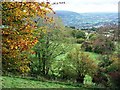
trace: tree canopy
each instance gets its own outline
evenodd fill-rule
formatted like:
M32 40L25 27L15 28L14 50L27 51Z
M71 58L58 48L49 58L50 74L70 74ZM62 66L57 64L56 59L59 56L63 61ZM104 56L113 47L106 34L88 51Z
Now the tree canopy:
M7 67L12 66L13 66L13 62L16 66L16 62L17 64L19 63L18 67L21 65L20 62L24 62L24 63L28 64L28 62L26 62L27 56L23 55L24 56L20 56L21 53L23 53L23 51L27 51L30 50L31 47L34 46L37 41L38 37L36 37L35 31L37 27L36 24L33 19L37 16L44 19L49 22L52 21L52 18L50 18L46 15L49 13L50 13L54 12L51 7L50 3L48 2L39 2L41 3L35 2L1 2L2 4L2 25L5 27L2 30L2 52L3 66L3 70L5 65L6 69L10 69ZM14 59L15 61L11 60ZM26 68L25 66L24 68Z

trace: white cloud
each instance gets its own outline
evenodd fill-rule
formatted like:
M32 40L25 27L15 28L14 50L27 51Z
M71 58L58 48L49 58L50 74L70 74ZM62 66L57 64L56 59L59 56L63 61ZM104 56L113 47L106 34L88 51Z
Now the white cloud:
M53 8L55 10L66 10L78 12L117 12L118 10L118 4L119 0L49 0L52 2L58 2L56 1L60 2L58 1L62 2L66 2L66 4L64 5L54 5Z

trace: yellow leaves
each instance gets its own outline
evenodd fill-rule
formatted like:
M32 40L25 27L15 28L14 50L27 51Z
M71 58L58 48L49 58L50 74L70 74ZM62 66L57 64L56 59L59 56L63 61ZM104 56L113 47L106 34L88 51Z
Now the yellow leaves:
M27 25L26 28L29 29L30 29L30 25Z
M48 32L46 31L48 30L44 29L41 31L45 34Z
M16 9L15 13L17 17L18 16L19 16L21 12L21 10L17 8Z
M25 10L19 9L21 8L16 8L16 10L14 12L16 17L23 17L28 15L27 10L23 9Z
M12 49L15 47L12 45L9 47Z
M26 65L24 66L20 66L20 70L22 73L26 73L30 71L30 68Z
M19 34L21 33L17 32L15 33Z
M32 26L28 25L24 28L27 30L24 31L29 33L33 30L31 30L31 27Z
M40 4L36 2L2 2L2 7L4 10L2 12L2 21L4 25L8 26L8 28L2 30L2 34L4 39L3 40L3 48L2 52L5 56L7 54L8 57L14 59L19 60L14 62L16 64L24 59L17 56L21 55L22 50L23 51L27 51L28 50L38 42L37 38L35 38L34 34L39 35L35 33L35 27L36 23L31 19L37 16L44 18L45 18L47 13L51 13L49 12L53 10L50 8L50 4L48 4L44 2ZM20 69L23 72L27 72L31 69L29 69L26 64L26 66L21 66ZM42 28L41 31L42 34L46 34L47 30L46 28ZM9 58L6 57L3 57L5 60ZM29 62L24 62L27 63ZM47 19L48 21L48 18Z
M10 48L11 49L18 49L18 46L11 45Z
M6 47L2 47L2 54L7 54L5 53L9 52L9 49L5 48Z
M16 47L15 45L15 49L18 49L17 45Z
M45 2L41 2L40 5L41 7L45 7L46 6Z
M8 44L9 42L11 41L7 39Z
M6 18L9 20L7 21L11 21L11 17Z
M34 44L36 44L38 41L39 40L34 40Z

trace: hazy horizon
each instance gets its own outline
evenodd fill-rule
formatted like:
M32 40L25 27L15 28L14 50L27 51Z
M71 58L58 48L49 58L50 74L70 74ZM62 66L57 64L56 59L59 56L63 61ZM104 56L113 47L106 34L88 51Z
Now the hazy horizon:
M79 12L67 10L54 10L57 11L67 11L77 13L92 13L90 14L95 13L119 13L117 12Z
M71 11L79 13L95 13L93 12L98 13L106 13L104 12L111 13L117 13L118 11L118 4L119 0L75 0L77 1L73 0L49 0L52 2L65 2L65 4L61 5L57 4L59 5L55 5L51 6L53 7L53 10L56 10L54 11L59 10Z

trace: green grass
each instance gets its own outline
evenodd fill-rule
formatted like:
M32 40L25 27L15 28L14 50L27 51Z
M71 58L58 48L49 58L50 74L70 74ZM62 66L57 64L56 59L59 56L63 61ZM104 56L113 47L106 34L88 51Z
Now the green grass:
M5 88L83 88L81 87L76 85L61 83L51 82L43 81L45 82L41 81L27 79L19 78L14 77L2 76L2 87ZM90 52L86 52L84 53L88 53L93 60L97 63L99 63L99 60L97 59L99 56L99 54L94 53ZM57 61L64 59L67 54L68 53L61 55L57 57L56 56L56 60L59 60ZM78 47L82 46L79 44L74 44L74 45L70 47L70 51L72 48L72 50L77 47ZM34 57L36 56L31 56ZM56 64L55 62L54 64Z
M57 83L55 82L50 82L44 81L46 82L32 80L28 79L17 78L15 77L2 76L2 87L5 88L79 88L76 86L74 86L70 84L71 85Z
M84 50L85 53L90 55L90 58L96 62L98 64L100 61L99 62L98 58L100 55L96 53L92 52L85 52ZM76 48L78 48L78 50L81 46L81 44L73 44L73 46L72 44L70 48L72 48L71 51L75 49ZM68 53L64 54L63 54L57 57L56 56L56 60L63 60L67 54Z
M69 46L69 50L66 54L62 54L62 55L56 57L56 60L61 60L65 59L65 57L67 54L68 53L75 49L76 48L78 48L78 50L81 46L81 44L70 44ZM97 63L99 63L99 59L98 61L99 54L98 54L91 52L84 52L90 55L91 59L92 59ZM31 55L31 57L36 59L35 56L36 55ZM66 45L65 47L67 47Z

